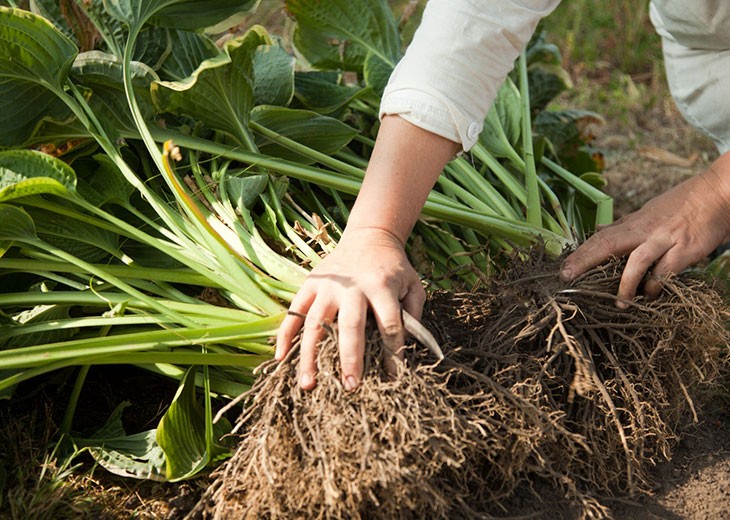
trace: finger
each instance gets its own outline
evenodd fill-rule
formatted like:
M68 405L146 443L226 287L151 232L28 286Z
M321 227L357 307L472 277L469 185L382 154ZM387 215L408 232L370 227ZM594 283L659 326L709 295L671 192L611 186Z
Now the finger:
M325 333L325 324L331 323L336 313L336 307L321 303L318 307L316 301L310 309L304 321L301 344L301 349L299 365L299 384L302 389L309 390L313 388L316 384L316 368L318 345Z
M635 296L638 288L646 274L654 263L667 251L668 247L662 243L654 242L646 242L635 249L629 256L620 281L616 305L620 308L627 308L629 303Z
M420 321L425 303L426 299L426 293L419 279L417 282L412 284L402 301L402 306L404 310Z
M628 230L623 229L622 225L608 227L593 235L565 259L561 268L561 278L565 281L570 281L603 262L612 256L622 256L630 252L633 248L638 246L641 242L635 234Z
M362 379L365 345L365 329L367 313L367 300L361 292L343 302L338 314L338 335L342 380L345 390L350 391L356 389Z
M296 335L302 327L304 320L303 315L306 315L315 297L316 293L307 291L306 286L301 289L292 302L289 309L290 313L283 320L277 332L275 358L278 361L282 361L290 350L294 339Z
M679 272L696 261L695 258L686 254L685 250L677 247L673 247L662 256L653 268L651 277L644 283L644 293L648 296L654 298L660 294L667 278L672 275Z
M404 331L401 314L401 304L391 293L386 296L381 296L376 299L371 298L370 303L384 346L384 363L386 371L390 376L396 376L398 361L403 359Z

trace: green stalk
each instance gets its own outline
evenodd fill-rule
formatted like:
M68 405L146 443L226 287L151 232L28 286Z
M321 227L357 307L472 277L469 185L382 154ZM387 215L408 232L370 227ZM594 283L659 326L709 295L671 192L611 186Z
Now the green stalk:
M107 292L101 293L93 291L82 292L78 291L53 291L35 293L29 292L0 294L0 307L17 306L58 305L75 305L108 309L115 305L126 304L128 309L135 309L145 313L153 309L146 301L130 298L128 294ZM194 317L199 320L223 320L237 324L244 324L261 320L260 316L242 310L211 305L203 303L194 304L163 300L158 300L163 306Z
M152 280L206 287L222 287L217 282L186 268L151 268L125 265L107 264L89 264L98 269L102 269L107 272L122 279L131 279ZM7 270L15 270L19 272L32 271L51 271L57 273L76 273L83 274L89 272L78 265L66 262L7 258L0 258L0 269Z
M169 308L131 286L117 277L78 258L39 239L32 239L28 238L22 240L27 244L46 251L51 254L69 263L73 264L102 279L112 284L133 297L146 302L148 306L162 314L177 320L182 324L191 327L198 325L196 321L191 319L186 315L181 314Z
M61 434L70 434L73 419L80 394L90 368L90 365L82 365L79 370L74 386L72 390L62 422L59 429Z
M542 163L567 183L579 192L590 199L597 206L596 225L607 225L613 223L613 198L596 188L548 158L542 157Z
M75 364L86 364L89 358L118 355L119 362L123 362L123 354L153 350L163 351L182 346L232 342L255 339L266 340L274 335L286 313L261 319L256 322L211 327L185 328L151 331L103 337L97 337L46 344L0 351L0 366L8 370L40 367L48 364L73 359L84 360ZM261 348L261 353L269 353L272 347Z
M206 140L162 130L155 130L156 138L172 139L179 145L196 149L200 151L259 166L302 180L354 195L359 192L360 182L353 179L348 179L317 168L305 166L280 159L275 159ZM430 194L423 211L424 215L442 219L458 225L469 226L483 233L491 233L500 234L516 244L527 245L542 236L548 242L555 243L558 250L567 242L565 238L544 229L540 226L472 211L437 202L436 203Z
M533 148L529 90L526 53L523 48L518 61L519 65L520 90L522 105L522 141L526 167L525 172L525 178L527 197L527 222L534 226L538 227L542 224L541 214L540 193L539 188Z
M461 158L457 158L450 163L447 168L452 167L455 171L455 177L467 184L471 191L477 194L481 194L483 199L489 201L498 213L507 218L517 219L519 216L504 198L492 185L483 178L479 176L472 166L467 163L465 159Z
M137 325L155 325L159 326L176 323L176 320L164 316L145 314L143 315L132 315L113 317L88 317L72 318L47 322L36 322L19 326L4 328L0 334L0 341L5 341L11 338L27 335L64 330L104 327L127 327ZM197 315L196 319L206 327L227 325L231 322L226 320L204 319Z
M335 171L361 179L364 177L364 170L346 163L306 146L263 126L253 120L249 124L254 130L274 142L305 157L313 160L331 168Z

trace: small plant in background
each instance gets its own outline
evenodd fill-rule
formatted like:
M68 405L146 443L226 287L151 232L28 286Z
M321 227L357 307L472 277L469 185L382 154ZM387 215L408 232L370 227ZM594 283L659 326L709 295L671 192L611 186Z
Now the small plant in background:
M305 61L298 61L262 27L237 25L257 3L236 1L132 0L57 2L35 0L30 11L0 7L0 81L4 118L0 131L0 276L4 287L0 299L0 393L10 399L21 383L65 367L79 367L61 431L78 449L85 448L107 469L131 477L174 481L189 478L228 455L221 439L230 428L225 419L213 422L213 396L235 396L247 390L255 379L254 369L271 356L270 339L309 269L336 245L351 200L359 188L376 132L379 96L403 49L399 27L386 2L289 0L285 7L297 22L292 42ZM426 204L409 252L434 287L474 286L503 254L540 241L555 254L612 218L611 199L600 191L601 178L580 134L581 121L593 115L576 111L550 115L544 108L567 85L557 49L538 38L521 58L513 79L506 80L472 155L450 162ZM91 366L130 364L181 381L178 392L155 429L128 435L121 424L122 404L96 434L82 438L74 429L75 407ZM230 29L234 34L219 46L208 36Z

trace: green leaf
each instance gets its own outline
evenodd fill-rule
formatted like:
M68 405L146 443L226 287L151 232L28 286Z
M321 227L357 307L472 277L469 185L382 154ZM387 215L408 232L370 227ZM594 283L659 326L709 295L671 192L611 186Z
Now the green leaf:
M134 187L128 182L112 159L108 156L103 154L98 154L93 157L94 161L93 171L85 183L79 183L78 188L79 193L87 200L96 206L100 207L108 203L113 203L126 208L129 204L129 200L136 191Z
M390 76L393 71L394 67L391 63L386 61L378 54L371 52L366 57L364 68L364 76L366 85L370 87L378 97L382 96L387 85Z
M257 27L248 31L244 36L228 41L223 53L202 63L191 76L183 80L173 82L159 81L152 84L152 92L153 98L160 111L189 116L202 122L210 128L223 131L238 139L241 144L246 144L248 140L248 126L249 114L254 104L253 77L253 64L256 47L267 42L268 36L262 28Z
M306 108L325 114L331 114L341 109L362 93L364 89L354 86L340 85L340 74L332 71L295 72L295 96Z
M223 32L243 21L244 17L255 9L260 0L185 0L176 2L163 10L151 19L151 23L158 26L191 31L205 29L209 32L214 34Z
M185 31L170 31L171 45L171 51L158 72L162 79L170 81L179 81L192 75L203 61L218 56L221 52L210 38L202 34Z
M78 328L56 328L48 327L41 331L36 331L31 334L16 335L8 339L1 334L3 348L19 348L34 345L64 341L71 339L78 332ZM69 318L70 306L48 305L40 305L23 312L16 316L16 320L20 327L24 325L34 325L45 323L52 325L55 321Z
M227 449L220 446L208 446L205 433L206 429L205 411L196 399L195 392L195 378L196 370L195 366L187 371L169 408L158 425L156 439L166 456L166 478L171 481L176 481L191 477L203 469L220 455L227 452ZM230 425L224 420L214 425L214 435L217 440L230 431Z
M294 59L280 45L262 45L256 51L254 63L254 96L256 105L272 105L287 106L292 100L294 93Z
M30 11L41 16L54 24L58 30L78 45L78 41L75 33L69 22L68 18L63 15L59 0L31 0L29 3Z
M100 465L112 473L125 477L161 481L165 481L165 455L161 447L157 443L156 438L157 430L151 430L131 435L127 435L123 427L122 416L124 409L132 405L126 400L120 404L113 412L105 424L90 438L74 438L75 444L81 448L86 448Z
M224 185L229 198L239 211L244 211L251 208L266 188L269 178L268 174L258 174L241 176L237 176L235 171L230 171L227 175Z
M135 43L135 51L132 60L143 63L147 66L154 70L159 69L172 51L172 41L170 33L167 29L154 27L145 30L140 33Z
M84 8L85 13L93 23L95 27L100 33L106 45L107 51L121 57L128 33L121 21L112 17L106 8L104 0L75 0L76 4Z
M318 0L286 0L287 11L297 19L297 26L294 36L294 45L312 65L319 68L342 69L360 72L365 67L366 59L377 57L385 64L393 68L400 57L400 39L395 18L386 0L332 0L325 2Z
M495 100L485 120L484 127L479 139L489 152L498 157L505 157L510 158L514 156L515 150L519 145L521 132L522 110L520 93L513 81L508 77L501 87Z
M0 228L0 241L21 241L36 240L37 238L34 224L30 216L22 209L15 206L0 204L0 220L3 224Z
M29 195L46 194L64 195L75 191L76 177L72 168L62 161L48 155L39 152L28 150L8 150L0 153L0 203Z
M137 30L153 16L164 8L181 2L183 0L105 0L104 4L109 14L116 19L125 24L130 28ZM199 2L203 4L208 2Z
M213 26L221 30L221 24L226 21L231 24L236 24L237 16L249 12L256 4L257 0L104 0L110 14L130 27L138 29L147 22L164 27L188 30L204 29Z
M0 7L0 111L3 115L3 123L0 129L0 147L20 146L28 140L44 120L62 121L68 118L68 112L59 102L58 97L63 95L63 86L78 51L76 45L44 18L22 10Z
M310 111L268 106L255 107L251 114L251 120L278 134L322 153L329 155L333 154L350 142L358 134L357 130L336 119ZM281 158L305 162L315 162L297 153L271 141L263 136L257 136L257 146L262 153Z
M79 85L89 89L92 93L88 101L97 116L101 124L109 135L118 137L121 130L133 133L137 133L137 128L132 118L125 92L123 80L123 65L121 60L114 55L98 51L91 51L79 55L73 66L72 73L74 81ZM156 73L145 64L138 62L131 62L130 69L135 95L141 111L146 118L152 117L154 111L149 91L151 83L158 79Z
M107 259L118 250L119 235L115 233L64 215L41 209L33 208L28 211L36 225L37 235L43 240L87 262L100 262Z

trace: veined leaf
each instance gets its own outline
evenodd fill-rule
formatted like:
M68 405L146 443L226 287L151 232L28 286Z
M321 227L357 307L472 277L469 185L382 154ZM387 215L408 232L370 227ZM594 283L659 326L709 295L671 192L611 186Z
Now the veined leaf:
M0 204L0 220L3 224L0 228L0 241L32 240L37 239L35 226L31 218L26 211L17 207L4 204Z
M39 152L28 150L8 150L0 153L0 203L21 197L46 193L62 195L75 191L76 177L72 168L62 161L48 155Z
M32 334L24 334L2 340L3 348L17 348L34 345L63 341L70 339L78 332L78 328L49 328L42 331L37 331ZM29 310L16 317L19 324L26 325L31 325L41 323L52 323L69 317L69 306L49 305L41 305Z
M162 481L166 480L164 476L165 466L165 455L156 440L156 430L151 430L131 435L127 435L123 427L122 416L124 409L132 405L126 400L120 404L113 412L105 424L90 438L74 438L75 444L81 448L86 448L100 465L112 473L126 477Z
M169 31L163 28L150 27L140 33L135 43L135 50L132 60L143 63L154 70L159 69L172 51L172 40Z
M138 30L154 15L166 7L182 2L184 0L104 0L104 4L109 14L129 27Z
M137 129L130 112L125 92L123 78L123 65L120 59L113 55L99 51L91 51L79 55L73 64L72 75L76 83L92 91L89 102L108 134L114 136L121 130L135 133ZM144 117L151 117L154 112L149 91L151 83L158 79L156 73L145 64L138 62L131 62L130 69L136 98Z
M63 94L63 86L78 51L76 45L44 18L22 10L0 7L0 111L3 115L3 123L0 129L0 147L9 147L22 145L31 137L42 121L50 119L60 121L68 118L68 110L58 103L58 96Z
M325 154L330 155L335 153L351 141L358 134L357 130L336 119L309 111L270 106L255 107L251 114L251 120L278 134ZM257 145L261 153L301 162L315 162L264 137L257 136Z
M93 157L93 173L89 174L86 182L79 181L77 189L83 198L95 205L100 207L108 203L113 203L124 207L128 205L130 199L135 192L134 188L126 179L115 163L106 155L98 154ZM77 171L81 172L80 167L77 162Z
M234 205L239 211L243 212L251 208L265 190L270 176L265 174L243 175L239 175L234 171L228 171L224 185L228 197Z
M260 45L267 43L268 36L262 27L254 27L241 37L229 41L224 48L224 53L203 62L191 76L183 80L174 82L159 81L152 84L152 92L153 98L160 111L189 116L202 122L210 128L223 131L233 136L243 144L248 144L248 126L249 114L254 104L253 79L253 63L256 48Z
M394 67L390 61L387 61L379 54L371 52L367 55L364 65L364 77L366 85L370 87L378 97L382 96L386 87L390 76L393 71Z
M212 33L220 33L225 31L241 22L245 16L255 10L260 0L183 0L169 6L153 17L151 23L158 26L192 31L204 29Z
M515 154L515 150L519 145L521 133L521 100L520 93L513 81L508 77L501 87L484 123L484 127L479 139L494 156L502 158L512 158Z
M180 81L193 74L203 61L218 56L221 52L210 38L202 34L178 30L170 31L171 45L171 51L158 72L162 79L170 81Z
M100 262L118 251L119 235L112 232L67 216L37 208L29 208L28 211L36 225L36 231L39 238L87 262Z
M286 0L287 10L297 19L297 26L294 37L294 43L297 48L312 65L319 68L342 69L360 72L365 69L366 73L375 84L368 84L378 90L381 86L382 78L388 75L400 57L400 39L395 19L387 1L383 0L332 0L325 2L318 0Z
M330 71L295 72L295 97L307 108L325 114L330 114L339 110L363 92L362 88L339 84L340 74Z
M288 106L294 94L294 58L290 55L279 45L262 45L256 51L254 62L254 96L256 105L269 105Z
M248 12L257 4L256 0L119 0L104 0L110 14L130 27L137 29L147 22L160 26L188 30L202 29L217 25L219 29L222 22L229 20L231 24L235 24L235 15Z
M208 446L205 433L206 427L205 411L196 398L195 391L195 380L196 368L193 367L186 373L170 406L158 425L156 438L158 443L164 451L166 459L166 478L171 481L178 481L194 475L228 450L221 446ZM213 426L215 439L219 439L230 431L230 424L223 419Z

